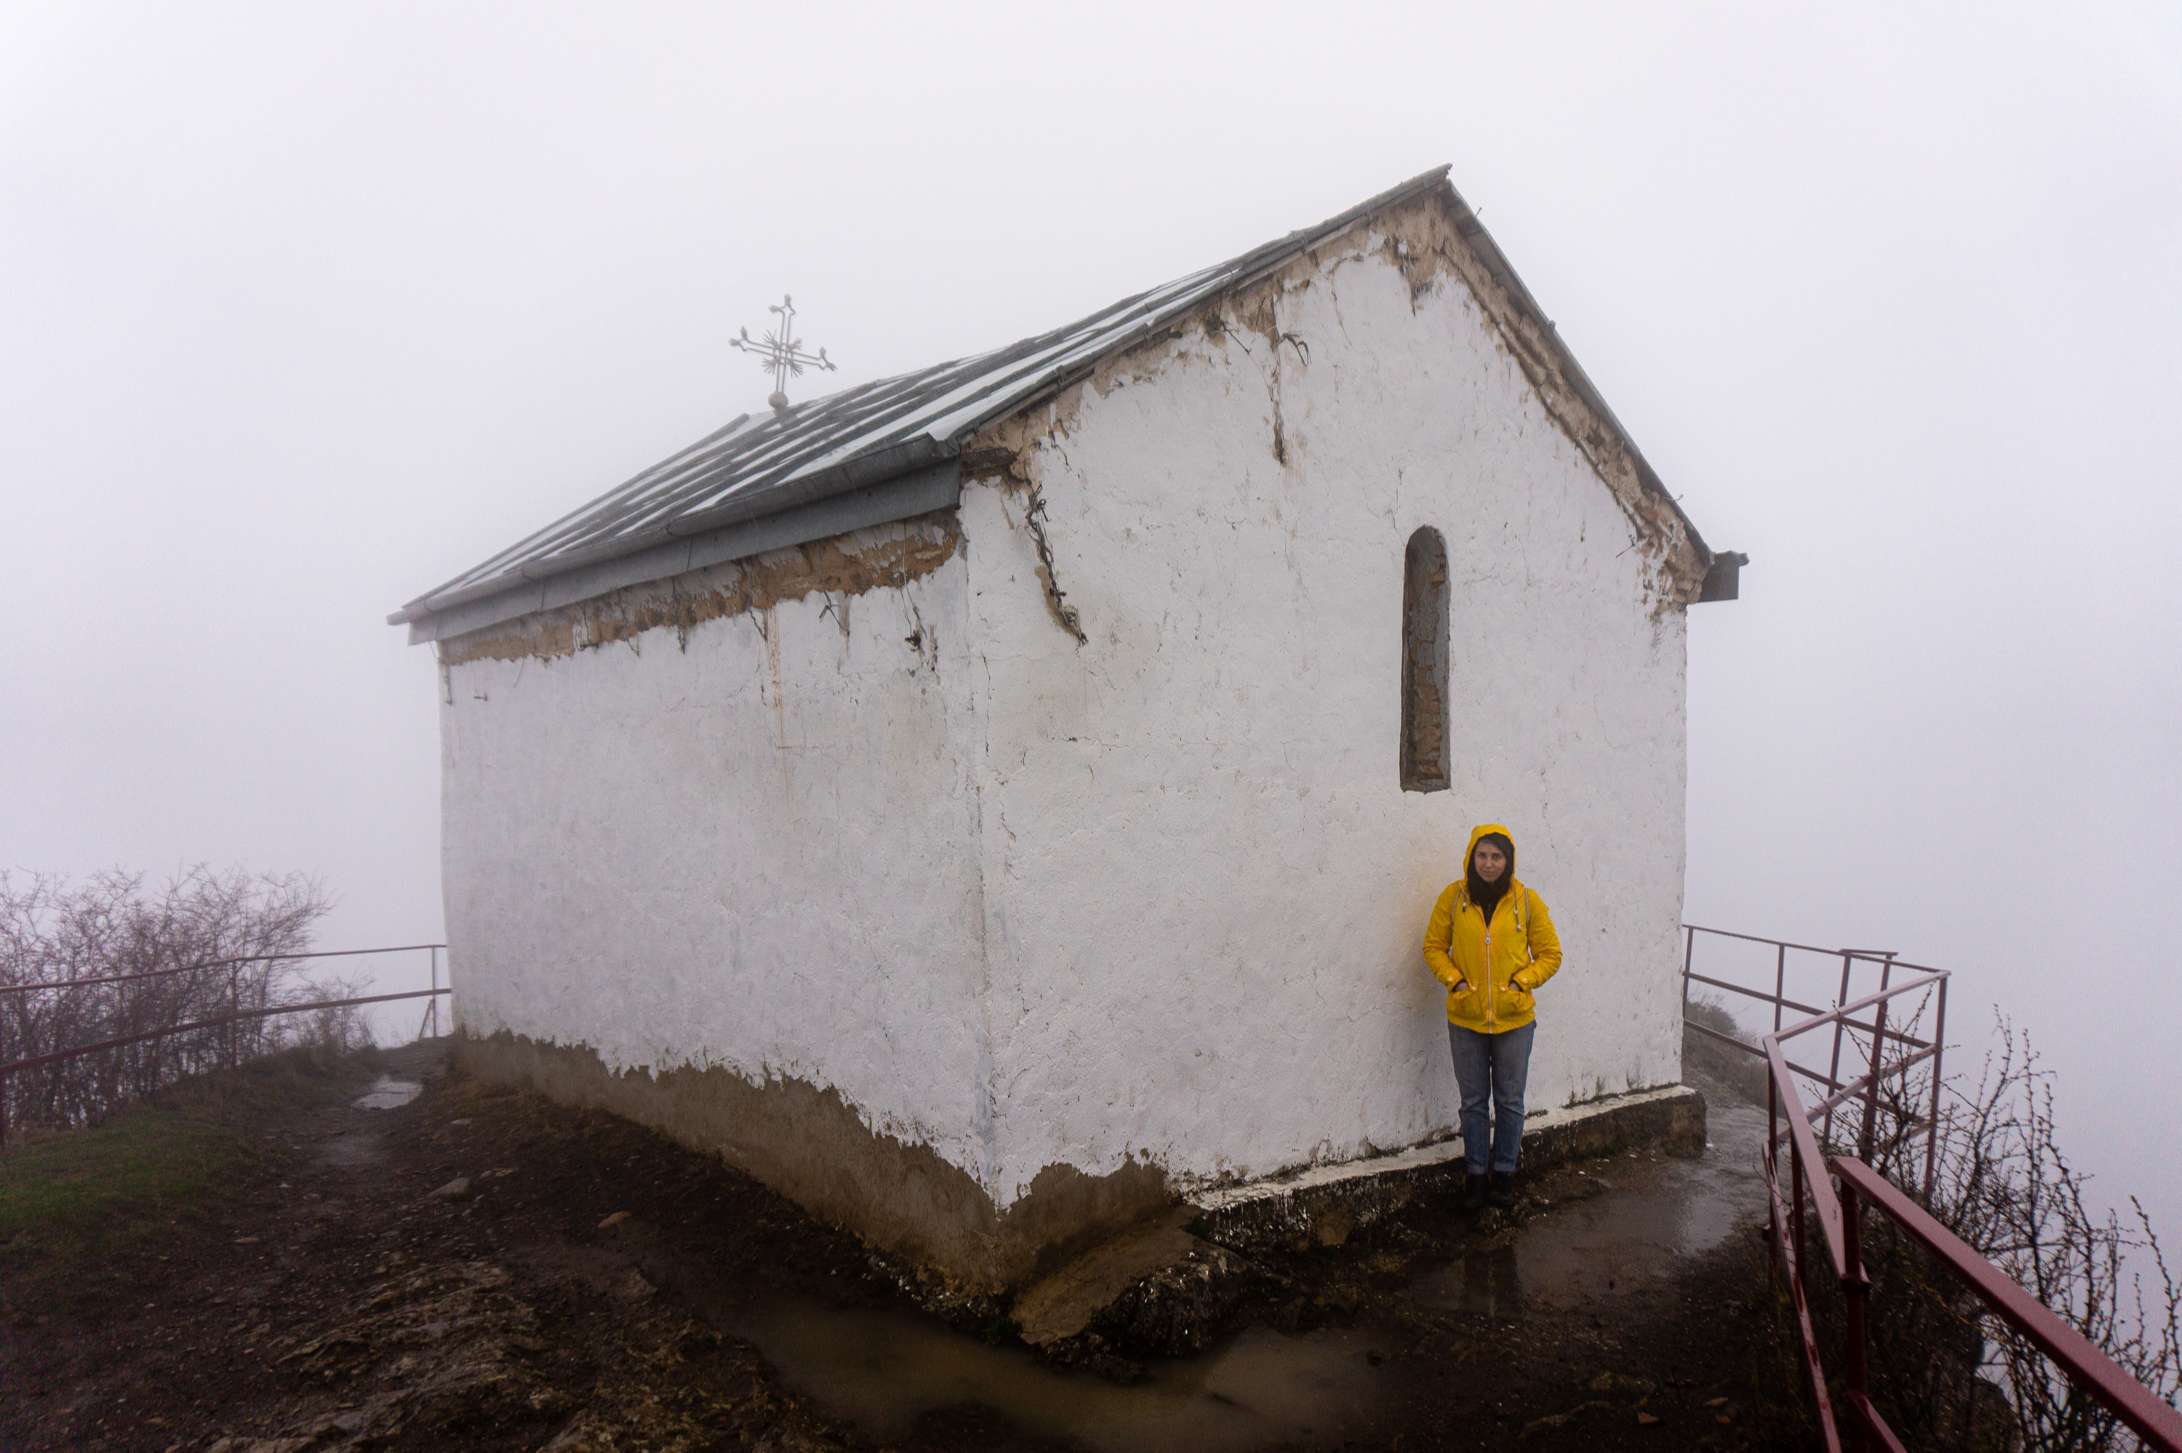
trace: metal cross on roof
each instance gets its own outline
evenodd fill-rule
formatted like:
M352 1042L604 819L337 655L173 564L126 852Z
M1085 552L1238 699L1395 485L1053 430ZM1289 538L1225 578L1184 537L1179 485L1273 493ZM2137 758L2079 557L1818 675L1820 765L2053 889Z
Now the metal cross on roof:
M793 325L795 314L791 295L784 295L783 304L769 306L769 311L781 317L777 331L767 331L762 342L751 339L746 327L740 330L740 337L730 341L730 347L756 355L761 368L772 373L775 387L768 400L774 411L784 413L789 405L784 386L789 376L800 377L806 366L814 366L829 372L836 368L822 347L814 354L803 351L801 340L794 336Z

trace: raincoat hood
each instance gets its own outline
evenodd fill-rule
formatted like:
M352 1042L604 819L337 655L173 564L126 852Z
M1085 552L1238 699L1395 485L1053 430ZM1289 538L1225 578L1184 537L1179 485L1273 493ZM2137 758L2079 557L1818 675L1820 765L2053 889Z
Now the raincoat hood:
M1487 836L1495 835L1503 839L1509 856L1509 873L1513 875L1515 864L1514 858L1515 848L1511 830L1505 825L1498 823L1485 823L1475 826L1471 831L1464 859L1465 870L1468 869L1478 843Z

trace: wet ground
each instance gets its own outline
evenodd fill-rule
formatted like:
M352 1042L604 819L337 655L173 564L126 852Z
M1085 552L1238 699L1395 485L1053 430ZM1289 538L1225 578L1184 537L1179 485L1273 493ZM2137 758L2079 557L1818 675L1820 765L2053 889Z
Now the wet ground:
M1247 1326L1199 1357L1146 1360L1137 1379L1122 1386L1049 1365L1023 1347L979 1342L921 1315L894 1309L799 1300L752 1307L728 1302L705 1309L714 1320L754 1342L786 1381L877 1439L899 1438L923 1415L973 1402L1029 1432L1115 1453L1155 1448L1251 1449L1289 1441L1330 1444L1394 1436L1402 1419L1381 1371L1409 1342L1406 1316L1287 1332ZM1561 1169L1534 1188L1520 1218L1491 1231L1467 1221L1458 1250L1425 1249L1409 1259L1402 1287L1383 1297L1411 1314L1455 1313L1506 1323L1656 1296L1680 1268L1730 1243L1747 1225L1764 1192L1757 1159L1766 1124L1763 1110L1732 1102L1711 1113L1709 1153L1695 1161L1632 1155Z
M1803 1436L1749 1227L1763 1199L1755 1168L1765 1112L1714 1097L1709 1152L1697 1161L1629 1154L1533 1176L1512 1216L1420 1205L1347 1245L1241 1263L1229 1295L1199 1309L1207 1350L1170 1358L1114 1329L1041 1357L1001 1323L954 1327L918 1309L892 1269L736 1173L633 1126L451 1076L428 1047L405 1052L261 1133L278 1152L255 1183L157 1260L87 1281L74 1305L8 1306L0 1447L210 1448L218 1439L303 1438L302 1448L1077 1448L1089 1450L1435 1447L1793 1447ZM114 1400L140 1386L162 1389L157 1424Z
M1744 1233L1762 1212L1765 1192L1759 1160L1766 1129L1764 1109L1715 1097L1708 1101L1707 1153L1693 1161L1626 1156L1566 1169L1554 1177L1564 1196L1559 1204L1543 1204L1506 1238L1491 1238L1413 1284L1412 1293L1421 1303L1507 1316L1653 1290L1680 1266Z

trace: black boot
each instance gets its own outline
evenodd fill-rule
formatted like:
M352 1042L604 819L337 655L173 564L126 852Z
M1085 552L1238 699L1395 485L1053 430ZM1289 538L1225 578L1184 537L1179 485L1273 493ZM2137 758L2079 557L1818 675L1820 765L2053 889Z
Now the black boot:
M1488 1191L1488 1177L1484 1174L1471 1173L1466 1175L1462 1203L1465 1209L1474 1211L1483 1209L1487 1203Z
M1511 1208L1515 1200L1513 1187L1514 1177L1512 1172L1493 1172L1490 1177L1490 1185L1488 1195L1489 1203L1496 1208Z

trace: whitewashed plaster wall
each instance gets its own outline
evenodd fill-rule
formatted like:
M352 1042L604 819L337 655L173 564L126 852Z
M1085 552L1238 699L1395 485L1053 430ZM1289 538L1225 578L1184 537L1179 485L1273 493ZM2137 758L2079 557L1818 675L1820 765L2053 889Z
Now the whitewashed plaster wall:
M445 891L465 1029L593 1048L609 1068L707 1066L835 1088L868 1124L968 1170L1004 1210L1051 1164L1099 1175L1142 1156L1185 1183L1355 1157L1434 1137L1456 1118L1440 994L1418 957L1423 921L1476 820L1513 826L1521 873L1552 905L1569 962L1541 997L1533 1107L1671 1082L1679 1076L1678 934L1683 864L1684 622L1679 608L1653 609L1645 553L1612 496L1535 395L1462 283L1447 275L1418 295L1374 235L1359 235L1265 288L1283 345L1244 323L1141 348L1023 422L1058 581L1088 638L1080 647L1047 609L1019 486L966 485L958 553L929 576L855 596L846 617L821 595L552 659L475 659L449 668L442 712ZM1425 524L1444 532L1452 572L1452 791L1410 794L1397 781L1402 563L1410 533Z
M757 1083L786 1076L838 1091L872 1128L933 1150L975 1175L983 1168L982 928L971 743L976 741L963 557L958 553L930 575L848 599L818 595L692 626L683 645L672 628L553 659L473 660L448 668L442 715L444 892L464 1030L593 1048L610 1069L724 1066Z
M1185 1182L1353 1157L1429 1138L1456 1119L1441 996L1418 952L1432 896L1454 876L1472 823L1510 823L1523 877L1550 903L1568 959L1541 999L1529 1099L1535 1109L1679 1078L1678 933L1684 858L1684 616L1648 602L1645 552L1607 488L1544 408L1460 281L1445 276L1419 296L1371 235L1270 286L1281 344L1247 325L1146 346L1025 420L1018 469L1042 490L1056 579L1089 639L1080 647L1045 608L1017 486L970 486L961 505L971 580L970 627L991 710L982 795L997 1140L989 1182L1004 1205L1056 1161L1096 1174L1147 1156ZM1452 575L1452 791L1403 792L1397 762L1403 558L1410 532L1427 524L1445 533Z

